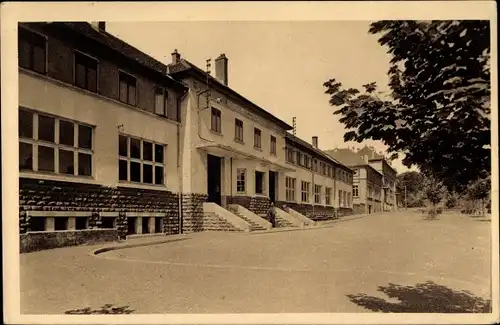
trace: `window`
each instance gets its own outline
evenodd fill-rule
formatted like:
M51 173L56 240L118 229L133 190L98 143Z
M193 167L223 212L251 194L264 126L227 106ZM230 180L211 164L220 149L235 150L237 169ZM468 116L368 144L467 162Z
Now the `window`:
M326 176L327 174L327 167L326 163L322 163L322 174Z
M75 51L74 58L74 82L76 86L93 92L97 92L97 77L98 61L95 59L81 53Z
M309 202L310 188L310 183L308 182L302 181L301 184L301 198L302 202Z
M310 163L311 165L311 160L309 156L308 155L304 155L304 162L303 166L307 168L311 168Z
M359 195L358 185L353 185L353 197L358 197Z
M246 169L237 169L237 192L240 193L244 193L246 190Z
M342 192L344 191L340 190L339 191L339 207L342 207L342 198L343 200Z
M287 147L286 150L286 154L287 162L294 163L294 153L293 148Z
M313 170L314 172L318 172L318 162L315 158L313 161Z
M239 120L240 119L235 119L235 140L239 142L243 142L244 141L243 126L243 121Z
M296 161L299 166L302 166L302 158L303 154L297 150L296 153Z
M295 196L296 180L295 178L287 177L285 179L286 197L286 201L294 202L295 200Z
M159 185L164 185L164 169L165 165L164 160L164 145L144 140L123 135L119 135L119 144L118 148L119 160L119 181Z
M327 167L327 175L328 177L332 177L332 168L329 164Z
M167 116L168 100L168 92L163 88L159 87L155 87L155 114L162 116Z
M321 203L321 186L319 185L315 185L314 187L315 195L315 199L314 197L315 203Z
M138 105L136 100L137 94L137 79L129 74L120 71L119 76L119 98L121 102L134 106Z
M325 204L327 205L331 205L331 200L332 188L326 187L325 190Z
M217 109L212 107L211 112L211 130L218 133L222 133L221 128L221 111Z
M257 128L254 128L254 147L260 149L262 147L261 138L261 130Z
M92 166L93 146L92 142L93 128L89 126L66 120L22 109L19 110L19 166L20 170L24 170L39 171L78 176L92 176Z
M276 137L272 136L270 138L270 153L274 155L278 154L277 153L276 146Z
M46 74L46 38L41 35L27 30L19 27L18 37L19 53L19 66L42 74Z
M258 194L264 194L264 173L262 172L256 171L255 174L255 193Z

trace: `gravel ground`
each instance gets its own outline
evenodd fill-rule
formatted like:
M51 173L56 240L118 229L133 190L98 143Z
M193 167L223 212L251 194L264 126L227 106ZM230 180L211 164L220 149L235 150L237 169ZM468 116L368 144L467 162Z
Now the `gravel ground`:
M333 312L487 312L490 295L490 221L450 214L443 215L437 220L425 220L421 214L407 211L369 216L332 224L327 227L295 231L252 234L244 233L203 233L181 236L180 240L153 245L115 250L93 256L92 251L103 246L88 246L57 249L21 255L21 314L61 314L71 310L75 313L228 313ZM129 243L146 243L165 238L153 237L133 240Z

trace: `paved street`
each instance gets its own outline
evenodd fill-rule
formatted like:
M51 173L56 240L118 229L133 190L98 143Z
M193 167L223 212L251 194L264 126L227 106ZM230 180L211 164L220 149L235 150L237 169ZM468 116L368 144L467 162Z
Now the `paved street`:
M399 212L372 216L336 223L324 228L262 234L228 233L203 233L188 235L186 239L162 244L110 251L95 256L90 252L102 246L92 246L57 249L21 255L21 313L59 313L89 307L93 311L108 303L110 308L125 307L114 312L153 313L205 313L330 312L417 312L421 311L460 312L481 311L490 295L490 222L458 215L444 215L433 221L425 220L420 213ZM460 293L466 289L471 293Z

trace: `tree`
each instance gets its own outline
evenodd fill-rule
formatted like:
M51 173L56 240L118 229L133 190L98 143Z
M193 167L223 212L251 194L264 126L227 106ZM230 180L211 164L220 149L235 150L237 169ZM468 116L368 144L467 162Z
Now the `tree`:
M426 199L432 204L432 209L430 215L431 217L435 217L437 213L436 212L436 205L440 203L443 199L446 193L446 189L442 182L434 177L430 176L426 178L423 186Z
M421 173L414 171L409 171L401 174L397 175L397 180L403 192L403 201L406 207L418 207L423 206L422 193L422 189L424 177ZM404 191L406 186L406 203L405 200L405 196Z
M341 115L340 121L348 129L344 136L345 141L381 140L395 159L400 152L404 154L403 164L409 167L416 164L420 170L442 180L449 189L462 191L469 182L480 178L490 170L490 36L489 21L462 21L379 21L371 24L369 33L380 35L378 43L387 47L391 58L388 72L390 93L384 95L379 91L376 82L365 83L361 91L354 88L345 88L334 78L324 83L330 104L336 108L334 114Z
M470 184L470 185L467 191L467 195L469 199L473 202L479 202L481 206L481 213L484 217L485 213L485 204L486 200L490 198L491 183L491 179L489 178L480 179Z

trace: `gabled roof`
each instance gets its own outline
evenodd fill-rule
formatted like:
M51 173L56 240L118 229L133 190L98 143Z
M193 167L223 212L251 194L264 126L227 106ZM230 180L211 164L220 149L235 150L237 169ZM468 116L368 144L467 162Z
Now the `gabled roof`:
M367 165L367 164L360 155L347 148L342 148L334 150L329 150L325 151L328 155L332 157L349 166L352 166Z
M65 27L97 42L130 60L134 61L142 66L162 75L165 82L171 86L179 89L183 89L187 88L184 84L167 75L167 67L166 65L127 43L111 34L103 30L98 30L90 24L86 22L55 22L51 23L43 23L55 28Z
M208 75L210 84L217 87L228 94L235 97L249 106L253 112L275 123L284 130L290 130L294 128L287 123L268 112L245 97L226 85L222 83L210 75ZM196 77L206 79L207 73L182 57L179 63L168 65L168 73L174 77L179 78L185 75L189 75L190 74Z
M290 141L294 142L304 148L331 162L332 162L338 166L340 166L344 168L352 171L352 169L333 157L329 155L325 152L317 148L316 148L309 143L293 135L288 132L286 132L286 138Z
M367 157L368 155L369 160L378 160L386 158L382 155L376 152L376 150L365 145L362 149L358 150L357 153L362 157L366 155Z
M324 151L329 155L335 158L344 164L350 167L363 167L371 169L377 173L383 175L367 163L364 159L359 153L359 151L355 152L348 148L340 148L338 149Z

